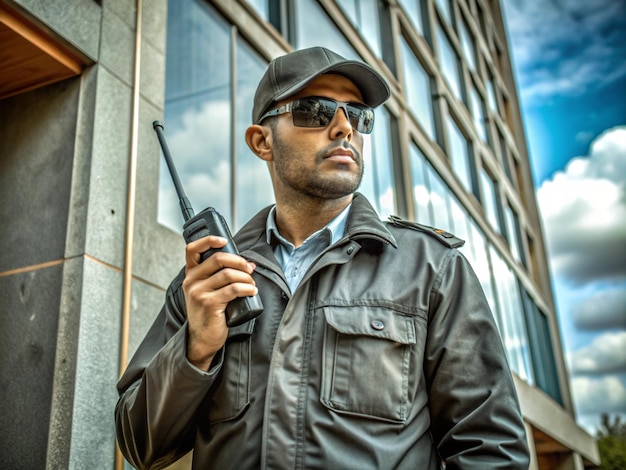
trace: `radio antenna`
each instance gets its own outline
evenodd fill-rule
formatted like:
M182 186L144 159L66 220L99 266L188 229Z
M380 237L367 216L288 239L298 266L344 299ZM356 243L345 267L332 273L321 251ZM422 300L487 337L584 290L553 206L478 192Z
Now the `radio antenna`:
M167 165L179 199L179 203L185 223L186 222L194 215L194 211L185 193L173 162L165 136L163 132L164 128L163 124L159 121L153 121L153 127L157 134L164 157Z

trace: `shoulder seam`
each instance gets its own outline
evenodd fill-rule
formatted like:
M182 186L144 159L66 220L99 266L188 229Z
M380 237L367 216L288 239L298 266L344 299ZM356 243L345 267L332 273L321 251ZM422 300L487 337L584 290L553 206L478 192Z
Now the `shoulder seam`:
M465 241L457 237L451 233L444 230L406 220L394 215L388 217L390 223L397 226L407 228L424 233L434 238L444 245L450 248L458 248L464 245Z

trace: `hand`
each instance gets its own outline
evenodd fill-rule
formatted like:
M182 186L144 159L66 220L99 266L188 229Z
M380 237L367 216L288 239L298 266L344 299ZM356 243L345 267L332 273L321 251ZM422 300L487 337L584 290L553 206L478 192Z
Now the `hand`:
M183 288L186 305L188 321L187 358L194 365L203 370L208 370L214 356L225 343L228 333L225 317L226 305L235 298L255 295L258 292L251 274L256 266L240 256L218 251L201 263L201 254L211 248L220 248L226 245L227 239L215 236L208 236L188 244L186 250L186 271Z

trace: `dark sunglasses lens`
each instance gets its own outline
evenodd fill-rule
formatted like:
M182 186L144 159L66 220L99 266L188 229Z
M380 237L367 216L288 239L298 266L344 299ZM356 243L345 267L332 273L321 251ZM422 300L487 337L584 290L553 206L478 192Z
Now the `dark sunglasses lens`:
M294 101L291 110L294 125L298 127L320 128L328 126L336 114L338 103L332 100L316 97L309 97ZM348 113L348 117L353 128L359 132L368 134L373 130L374 118L374 112L371 108L354 104L350 104L346 106Z
M354 129L361 133L368 134L372 132L374 123L374 112L371 108L354 105L349 105L347 106L350 123Z
M305 98L298 100L293 103L292 111L293 121L294 125L300 127L325 127L329 125L334 116L337 106L333 101L313 97L311 98Z

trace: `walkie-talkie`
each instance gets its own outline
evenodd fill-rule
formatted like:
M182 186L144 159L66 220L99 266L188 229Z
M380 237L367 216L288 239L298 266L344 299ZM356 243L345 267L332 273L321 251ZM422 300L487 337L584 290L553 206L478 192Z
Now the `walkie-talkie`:
M209 235L219 236L229 240L223 248L209 250L201 254L201 262L217 251L221 251L238 255L239 253L225 220L214 208L210 207L195 215L191 205L185 194L168 147L163 130L164 126L160 121L153 121L153 127L157 134L163 154L179 198L179 202L185 222L183 226L183 235L187 244ZM259 315L263 310L262 303L258 294L250 297L239 297L229 302L226 308L226 323L230 328L243 324Z

